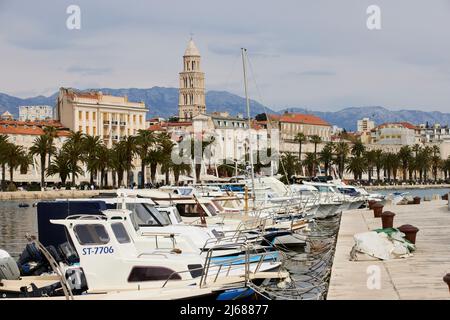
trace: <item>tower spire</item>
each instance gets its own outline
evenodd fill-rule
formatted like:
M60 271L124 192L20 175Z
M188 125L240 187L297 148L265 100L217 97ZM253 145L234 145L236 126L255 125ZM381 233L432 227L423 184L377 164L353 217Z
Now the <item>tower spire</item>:
M179 75L180 79L179 92L179 119L181 120L188 121L198 114L206 112L204 74L201 70L201 64L200 66L201 58L200 53L192 38L192 33L183 57L183 70Z

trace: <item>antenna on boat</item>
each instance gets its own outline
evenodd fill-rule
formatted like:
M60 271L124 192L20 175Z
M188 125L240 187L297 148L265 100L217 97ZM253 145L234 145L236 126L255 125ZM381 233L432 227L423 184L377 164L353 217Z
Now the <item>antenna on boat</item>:
M254 176L254 172L253 153L251 139L251 125L250 106L250 102L248 92L248 87L246 71L246 61L247 49L243 48L241 48L241 50L243 66L244 84L246 100L247 115L248 119L249 142L249 157L251 168L252 193L253 205L253 209L255 209L255 193Z

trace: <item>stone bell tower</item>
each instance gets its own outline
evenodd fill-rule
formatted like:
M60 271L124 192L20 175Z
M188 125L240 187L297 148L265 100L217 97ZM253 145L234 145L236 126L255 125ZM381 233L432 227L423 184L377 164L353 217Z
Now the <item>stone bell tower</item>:
M204 74L201 70L200 60L201 60L200 54L191 37L183 57L183 70L180 74L179 97L179 117L180 121L190 121L195 116L201 113L206 113L205 92Z

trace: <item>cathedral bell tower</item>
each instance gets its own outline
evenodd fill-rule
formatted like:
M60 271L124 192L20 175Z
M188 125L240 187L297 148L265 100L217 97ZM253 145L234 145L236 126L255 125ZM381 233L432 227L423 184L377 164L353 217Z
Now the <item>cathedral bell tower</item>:
M201 60L200 54L191 37L183 57L183 70L180 74L179 97L179 117L180 121L189 121L196 115L206 112L204 74L201 70L200 60Z

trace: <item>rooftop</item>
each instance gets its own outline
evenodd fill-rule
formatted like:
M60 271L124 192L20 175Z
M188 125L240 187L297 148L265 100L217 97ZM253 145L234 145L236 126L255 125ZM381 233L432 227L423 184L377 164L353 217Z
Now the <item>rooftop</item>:
M282 122L293 123L307 124L314 125L331 126L328 122L314 115L309 114L291 113L285 113L281 115L271 115L269 116L271 120L274 120Z

